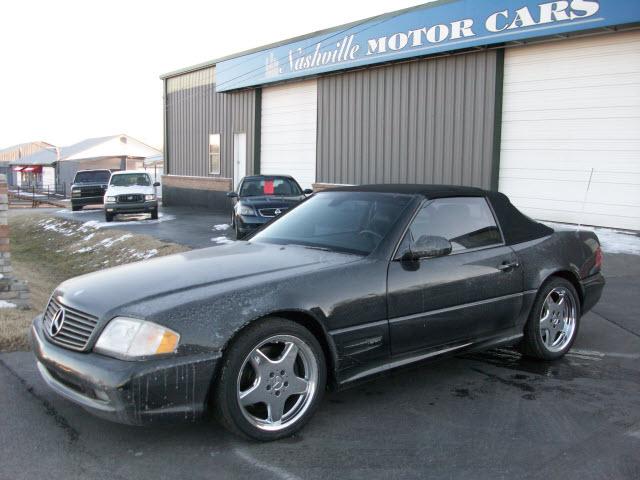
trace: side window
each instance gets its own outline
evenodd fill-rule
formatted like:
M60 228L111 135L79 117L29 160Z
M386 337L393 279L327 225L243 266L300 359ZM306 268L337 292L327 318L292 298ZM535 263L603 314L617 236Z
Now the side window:
M415 240L424 235L444 237L451 242L453 252L494 245L502 243L502 238L492 213L485 199L481 197L460 197L456 198L448 198L436 199L426 204L417 215L409 229L411 239Z

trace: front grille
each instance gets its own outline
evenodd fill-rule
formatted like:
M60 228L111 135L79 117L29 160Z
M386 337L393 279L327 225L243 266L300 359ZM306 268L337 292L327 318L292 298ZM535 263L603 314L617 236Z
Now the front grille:
M81 187L81 196L84 197L94 197L103 196L105 192L103 188L102 188L98 186L96 187Z
M143 202L144 200L144 195L138 194L122 194L124 195L119 195L117 198L117 202L120 203L130 203Z
M285 207L281 207L279 208L268 208L260 209L259 212L261 216L266 217L274 217L282 213L288 209ZM276 211L280 211L277 214Z
M68 307L64 305L65 314L64 321L60 330L55 336L51 336L50 331L52 321L54 317L63 306L56 300L52 298L47 306L44 315L44 328L48 338L53 342L70 349L77 350L84 350L98 322L98 318Z

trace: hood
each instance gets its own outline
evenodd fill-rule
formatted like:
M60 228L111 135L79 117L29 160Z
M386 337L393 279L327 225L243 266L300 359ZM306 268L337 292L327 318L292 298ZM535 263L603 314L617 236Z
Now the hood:
M123 194L154 194L155 190L153 186L116 186L110 185L107 190L106 195L109 196L115 196Z
M55 294L68 306L99 317L111 311L117 313L119 309L156 299L159 303L167 295L198 288L210 288L212 298L216 293L232 287L239 290L267 283L275 286L278 279L301 275L311 271L356 261L363 257L308 248L293 245L285 246L241 241L226 245L197 250L111 268L67 280L58 287Z
M265 196L260 196L242 197L238 200L243 204L259 209L262 208L278 208L282 207L287 208L291 208L304 200L305 196L279 196L267 195Z

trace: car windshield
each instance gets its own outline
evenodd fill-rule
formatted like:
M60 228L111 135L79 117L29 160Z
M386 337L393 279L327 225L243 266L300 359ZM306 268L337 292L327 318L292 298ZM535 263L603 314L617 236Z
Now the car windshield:
M412 197L408 195L385 193L357 192L320 192L269 225L252 237L251 241L281 244L294 244L362 255L369 255L390 231L409 203Z
M111 177L111 172L107 170L96 170L94 171L83 171L76 173L74 183L104 183L106 184L109 180L110 175Z
M256 178L246 178L243 180L239 196L243 197L252 196L262 196L266 195L273 196L298 196L302 195L302 191L295 181L289 178L283 177L258 177Z
M144 173L133 173L129 174L123 174L113 175L111 178L110 185L115 186L121 187L134 186L150 186L151 182L149 176Z

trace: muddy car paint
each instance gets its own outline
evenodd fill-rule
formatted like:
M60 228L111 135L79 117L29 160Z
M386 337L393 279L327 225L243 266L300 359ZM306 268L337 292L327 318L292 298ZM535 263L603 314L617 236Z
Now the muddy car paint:
M559 272L571 278L583 295L590 289L584 310L597 301L604 283L601 275L593 272L593 259L598 238L591 232L553 232L527 242L504 246L497 257L482 250L472 256L460 255L460 271L481 268L492 276L503 260L517 257L519 264L517 276L521 291L503 290L498 296L508 298L497 324L461 337L449 347L400 348L391 341L391 334L409 336L424 325L417 323L403 332L393 327L399 318L411 317L411 313L394 311L394 296L403 294L405 303L416 287L406 282L388 290L387 271L394 270L389 277L417 268L394 259L395 251L415 211L424 200L422 195L414 195L400 218L375 250L366 257L289 245L278 245L246 241L179 254L114 268L65 281L53 293L71 308L90 312L100 318L84 353L70 352L48 341L42 331L40 318L34 319L34 349L39 360L55 372L71 357L73 364L71 375L90 389L104 384L121 409L115 413L95 412L122 422L140 423L171 416L172 412L197 412L192 417L204 411L208 389L214 381L217 364L228 343L246 324L269 315L280 315L301 322L319 337L328 359L332 385L339 386L397 366L438 355L513 343L519 340L537 290L548 276ZM117 315L150 320L179 332L182 337L177 353L166 358L132 362L110 359L90 351L108 322ZM178 370L191 362L207 365L197 369L200 376L192 385L192 393L155 404L143 421L138 412L148 407L139 402L149 385L156 399L158 390L163 391L165 381L182 381L182 375L165 375L174 365ZM448 281L447 304L435 299L426 308L439 315L459 297L466 298L472 307L487 291L490 282L480 282L471 288L463 282ZM451 327L446 322L433 322L429 330L434 337L445 338ZM424 260L418 268L426 270L428 261L435 265L437 258ZM448 272L441 272L440 282L447 283ZM111 378L110 369L122 373L117 379ZM175 384L180 393L186 387Z

